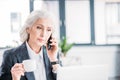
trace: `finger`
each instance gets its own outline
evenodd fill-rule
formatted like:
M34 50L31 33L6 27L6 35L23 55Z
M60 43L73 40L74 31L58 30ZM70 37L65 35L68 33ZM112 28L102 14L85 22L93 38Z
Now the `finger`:
M16 71L13 73L20 76L24 76L24 72L22 71Z
M19 69L23 69L23 64L19 63L16 63L13 67L13 68L17 69L21 68Z
M17 68L13 69L12 68L11 72L17 74L19 73L23 75L24 73L24 69L20 68L19 69Z
M55 40L56 41L58 40L54 37L53 36L51 40L54 41Z
M20 63L16 63L13 67L18 68L16 67L20 67L24 66Z
M51 41L52 43L50 44L58 44L57 41L53 40L55 41Z
M24 69L22 64L17 63L11 68L11 72L21 71L24 72Z
M24 76L24 72L22 72L21 75Z
M53 38L52 37L51 41L57 41L57 39Z
M25 70L24 67L23 63L21 64L23 69Z
M56 46L57 46L57 43L54 42L49 45Z
M11 70L12 75L17 76L24 76L24 71L20 69L16 70L17 69L12 69L14 70Z

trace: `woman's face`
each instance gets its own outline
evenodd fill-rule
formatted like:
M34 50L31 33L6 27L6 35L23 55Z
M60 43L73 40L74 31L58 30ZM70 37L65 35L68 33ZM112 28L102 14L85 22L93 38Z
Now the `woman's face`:
M41 19L39 19L31 26L33 27L28 28L27 31L29 34L29 39L28 41L31 45L31 43L37 46L41 46L47 43L48 39L52 33L53 31L53 24L52 20L45 18Z

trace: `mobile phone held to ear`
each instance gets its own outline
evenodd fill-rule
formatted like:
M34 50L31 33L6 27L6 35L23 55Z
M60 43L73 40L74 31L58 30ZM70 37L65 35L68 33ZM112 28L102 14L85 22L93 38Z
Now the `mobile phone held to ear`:
M52 38L52 34L48 40L47 44L48 48L48 50L50 50L52 46L49 44L53 43L50 41Z

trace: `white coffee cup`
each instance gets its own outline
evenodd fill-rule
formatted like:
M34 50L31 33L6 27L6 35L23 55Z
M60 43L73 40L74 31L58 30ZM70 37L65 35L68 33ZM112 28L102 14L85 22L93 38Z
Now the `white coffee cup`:
M35 70L36 68L36 61L31 59L27 59L29 60L24 60L23 63L23 67L24 65L25 72L31 72Z

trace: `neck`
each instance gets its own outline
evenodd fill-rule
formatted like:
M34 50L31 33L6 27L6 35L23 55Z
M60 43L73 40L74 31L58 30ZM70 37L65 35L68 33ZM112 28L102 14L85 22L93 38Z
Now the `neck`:
M28 40L28 44L33 51L37 54L40 52L41 48L41 46L38 46L33 43L32 43L29 41Z

